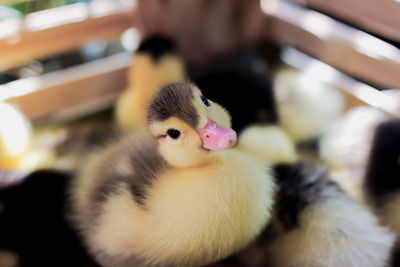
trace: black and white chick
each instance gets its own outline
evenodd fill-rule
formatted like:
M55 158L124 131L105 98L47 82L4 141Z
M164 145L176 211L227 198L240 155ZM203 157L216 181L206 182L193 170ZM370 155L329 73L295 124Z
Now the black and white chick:
M315 267L319 266L332 267L336 266L355 267L371 267L390 266L391 260L391 252L394 241L394 234L386 228L379 225L377 218L368 210L350 197L329 177L328 173L320 168L305 162L301 162L293 164L276 164L273 168L278 190L276 194L272 219L268 225L254 243L238 254L233 259L245 266L250 267L275 266L284 267Z
M380 219L383 225L387 226L397 234L397 245L400 239L400 119L393 119L384 122L378 125L375 130L375 134L370 152L364 180L363 188L366 195L367 203L371 205Z
M212 66L207 67L192 73L191 77L197 85L201 88L203 93L226 108L232 116L232 128L239 133L238 147L244 151L250 153L264 161L273 162L292 162L297 159L297 155L294 141L284 129L280 126L280 118L277 106L270 72L264 62L258 57L250 53L244 53L239 59L233 59L216 63Z

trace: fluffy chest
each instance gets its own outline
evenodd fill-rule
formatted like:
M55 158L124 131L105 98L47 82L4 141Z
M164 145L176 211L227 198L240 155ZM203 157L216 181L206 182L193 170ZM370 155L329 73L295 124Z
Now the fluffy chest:
M156 240L163 240L176 251L183 253L191 250L194 252L204 250L203 255L216 253L229 254L247 244L259 233L270 218L270 209L274 193L274 187L271 180L268 168L256 164L250 159L243 156L229 155L229 158L212 166L207 166L196 169L190 169L167 172L155 183L150 195L148 204L149 216L149 223L158 229L159 238Z
M261 231L270 218L270 209L273 201L274 191L274 186L267 167L255 164L250 158L231 155L228 160L217 163L213 166L176 170L171 170L160 175L150 189L145 208L138 207L131 199L130 207L123 204L128 198L126 191L121 193L120 197L108 202L105 206L105 213L109 211L114 213L113 219L107 220L107 215L99 222L105 226L99 234L107 238L100 242L106 245L111 254L117 246L117 251L126 255L146 255L145 261L152 261L169 262L179 266L201 265L211 261L219 259L229 255L246 245Z

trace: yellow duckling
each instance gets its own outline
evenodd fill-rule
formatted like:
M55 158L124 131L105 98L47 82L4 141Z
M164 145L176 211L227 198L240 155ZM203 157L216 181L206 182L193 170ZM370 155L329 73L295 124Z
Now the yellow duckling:
M80 232L87 247L96 260L103 266L201 266L226 257L246 247L245 253L260 256L244 262L253 266L293 266L312 267L361 266L370 267L385 266L388 261L395 236L385 228L378 225L376 217L345 194L325 172L308 164L279 164L269 168L240 149L232 148L236 141L236 134L230 128L230 115L219 105L203 97L199 89L192 85L180 83L163 87L151 101L147 113L148 131L137 132L107 147L90 159L75 181L71 189L75 225Z
M129 72L129 87L122 93L117 101L115 111L115 118L118 124L123 128L131 130L139 129L145 127L146 123L146 110L154 94L164 85L169 83L183 81L186 76L183 62L177 53L174 43L168 39L162 36L152 36L141 43L135 54L134 62Z
M230 118L228 113L219 105L203 97L199 89L192 85L178 83L163 87L151 102L147 114L149 132L138 132L133 136L129 136L106 148L92 159L77 178L71 190L76 224L89 250L96 260L103 266L199 266L219 260L243 248L255 238L270 220L274 194L275 184L267 166L258 163L246 154L236 149L230 149L236 142L236 134L230 127Z

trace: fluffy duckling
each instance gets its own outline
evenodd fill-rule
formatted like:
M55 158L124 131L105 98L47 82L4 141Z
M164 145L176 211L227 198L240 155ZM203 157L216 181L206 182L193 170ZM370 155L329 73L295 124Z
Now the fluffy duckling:
M249 244L261 231L270 219L275 187L269 169L243 152L231 148L236 142L236 134L230 127L230 118L228 113L219 105L203 97L199 89L192 85L178 83L163 87L150 103L147 114L149 132L138 132L107 147L90 161L78 177L71 191L73 207L75 212L74 221L91 253L102 266L198 266L210 263L228 256Z
M280 125L279 115L277 109L274 91L266 67L256 70L264 64L258 60L253 59L253 63L246 67L241 64L232 64L219 66L209 67L192 75L192 77L202 90L203 93L229 110L233 119L232 128L239 133L238 147L242 150L247 152L266 162L292 162L297 159L297 155L294 141Z
M322 162L329 170L332 176L342 187L342 188L354 198L363 203L365 202L362 186L365 174L366 164L373 137L373 133L376 126L383 121L387 120L390 117L376 108L365 106L360 106L351 109L340 119L331 124L327 129L325 133L321 136L319 146L319 152Z
M243 251L261 256L242 263L248 266L264 266L268 263L274 266L384 266L388 261L394 237L387 229L377 225L376 218L369 212L350 198L322 170L306 164L284 164L275 166L272 171L258 160L232 147L237 139L234 132L226 127L230 127L230 118L227 112L217 104L203 97L198 88L185 84L172 84L161 89L150 104L147 115L149 132L139 132L108 147L91 159L77 179L71 190L76 225L92 255L102 266L198 266L222 259L245 247L258 237L254 244Z
M283 69L277 75L275 81L275 87L277 95L279 110L282 125L297 143L303 143L319 137L330 123L341 115L344 107L344 100L342 95L334 88L316 78L314 74L304 73L300 73L296 70L292 69Z
M243 64L233 63L228 65L220 63L221 67L216 63L217 66L210 66L191 75L192 79L199 87L206 96L225 107L230 113L233 119L232 124L232 128L240 134L242 130L251 125L256 124L277 124L279 121L279 115L277 110L274 92L272 88L271 80L268 76L267 70L259 72L252 69L251 66L243 66Z
M372 205L384 225L389 226L397 235L397 242L399 245L400 235L400 120L396 119L381 123L376 128L371 150L369 156L364 182L364 191L366 194L368 203Z
M116 103L115 112L115 118L118 124L123 128L133 130L145 127L146 123L146 111L150 101L153 96L163 85L174 82L183 81L185 77L184 63L178 55L174 43L165 37L161 36L152 36L141 43L135 54L133 64L129 70L128 81L129 85L127 89L121 94Z
M28 150L31 136L31 124L19 110L13 106L4 102L0 102L0 170L11 170L20 169L23 165L23 160Z
M351 198L333 181L325 171L307 163L301 162L294 164L278 164L273 167L273 173L276 177L277 188L276 199L274 204L272 220L255 242L236 256L238 260L242 265L250 267L272 266L287 267L334 267L338 266L349 267L377 267L388 266L391 255L391 250L394 240L394 235L386 228L379 226L377 219L373 214Z

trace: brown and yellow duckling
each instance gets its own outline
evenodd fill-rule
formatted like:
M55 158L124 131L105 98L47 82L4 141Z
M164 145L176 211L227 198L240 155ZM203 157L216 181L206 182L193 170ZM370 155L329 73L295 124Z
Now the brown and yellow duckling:
M240 259L246 266L325 266L364 266L371 267L384 266L388 263L394 236L385 228L379 226L375 217L367 210L347 196L325 172L308 164L280 164L270 168L243 151L233 147L236 141L236 134L230 128L230 115L219 105L203 97L199 89L190 84L178 83L163 87L151 101L147 114L148 131L139 132L115 142L96 154L85 166L71 189L75 226L81 232L84 242L95 259L103 266L199 266L220 260L246 247ZM249 260L245 256L251 254L260 256Z
M267 167L254 161L251 157L244 153L230 148L236 143L236 135L230 128L230 118L227 112L219 105L203 97L199 89L194 86L186 84L172 84L161 89L150 104L147 115L149 133L138 133L108 147L92 160L78 178L72 191L76 223L91 253L104 266L200 266L226 257L242 248L255 238L270 219L274 193L274 182Z

